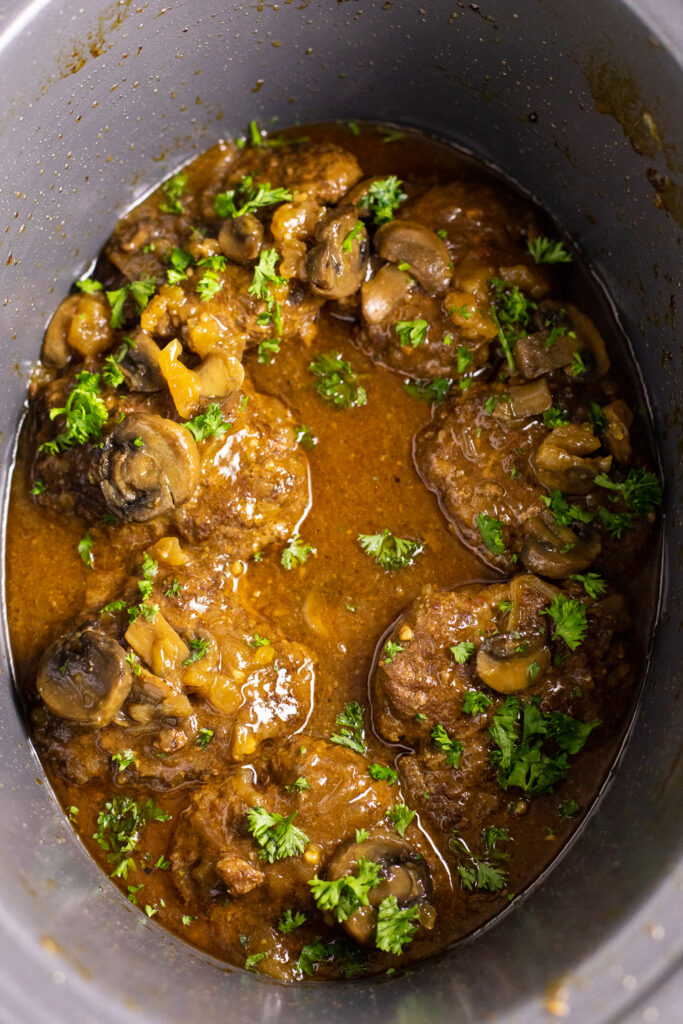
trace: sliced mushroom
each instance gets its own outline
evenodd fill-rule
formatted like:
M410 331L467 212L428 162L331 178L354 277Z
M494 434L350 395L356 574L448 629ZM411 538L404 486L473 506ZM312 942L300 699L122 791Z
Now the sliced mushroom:
M524 539L520 557L526 568L540 575L556 579L580 572L589 567L599 555L602 547L600 538L597 532L588 527L581 537L567 526L560 525L550 511L548 510L524 522Z
M592 489L594 479L597 474L610 471L612 456L589 458L591 454L600 448L600 441L594 436L590 427L572 424L567 424L555 428L542 442L532 460L535 474L539 483L551 490L557 490L574 495L585 495Z
M630 428L633 421L633 415L627 404L622 399L617 399L603 408L603 412L608 421L608 426L603 436L604 441L614 458L621 463L626 463L630 461L632 451L630 441Z
M164 381L159 362L160 349L150 336L138 328L132 336L132 344L127 350L123 358L119 363L119 367L125 378L127 386L133 392L152 393L161 390L164 385Z
M109 724L119 711L130 692L132 683L132 670L126 659L125 651L115 640L96 628L86 625L75 632L61 637L46 650L39 665L36 683L41 698L52 713L67 720L96 729Z
M574 352L583 348L565 308L555 301L541 302L535 317L538 328L534 333L520 339L515 345L514 355L521 372L526 379L531 380L558 369L572 364Z
M530 628L530 624L537 616L539 609L548 604L556 597L559 592L555 586L529 573L515 575L510 583L510 607L507 623L507 632L512 633L520 630Z
M142 668L134 676L130 700L126 707L127 714L137 723L143 725L163 721L178 723L186 721L192 714L192 706L188 698L182 691L178 683L149 672Z
M375 325L380 324L391 319L395 311L407 297L412 287L412 282L410 276L392 265L385 265L369 280L362 285L361 292L362 315L368 324Z
M319 222L315 235L318 244L310 250L305 260L306 272L311 289L315 294L327 299L340 299L348 297L358 290L363 279L368 259L369 247L366 229L358 219L355 209L348 203L325 214Z
M381 258L393 263L405 263L409 265L409 272L427 292L437 295L443 294L447 291L453 276L452 262L445 244L437 234L419 223L406 220L393 220L378 229L374 241L375 247Z
M184 503L196 489L199 479L199 454L193 437L185 427L154 414L139 412L130 414L114 428L101 449L97 450L88 471L88 479L93 484L99 485L109 510L120 519L145 522Z
M247 263L257 259L263 240L264 231L261 222L252 214L244 214L244 215L226 219L219 232L218 239L222 252L227 258L239 263Z
M542 377L540 380L521 385L513 386L508 389L510 403L500 403L503 408L510 407L513 417L518 418L525 418L543 413L552 406L552 400L546 379Z
M431 904L432 884L429 869L423 856L417 854L405 840L398 839L370 838L360 843L351 838L336 849L327 869L327 879L335 880L355 873L362 857L379 865L382 882L368 892L369 905L360 907L342 924L353 939L362 944L371 944L375 937L378 905L388 896L395 896L400 908L419 907L419 923L428 928L433 927L436 912Z
M104 351L112 344L113 337L110 325L110 310L103 293L85 294L81 293L68 296L58 307L49 323L44 340L41 357L45 363L60 368L66 365L73 349L84 356L92 356Z
M498 693L507 694L525 689L538 680L550 667L550 650L545 641L537 632L526 632L502 633L486 638L482 643L476 655L476 671L483 682Z

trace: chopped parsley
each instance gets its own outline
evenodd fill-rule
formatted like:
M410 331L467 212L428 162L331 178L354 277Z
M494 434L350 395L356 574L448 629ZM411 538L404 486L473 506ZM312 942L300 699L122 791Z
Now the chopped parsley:
M92 569L94 568L93 541L90 531L87 531L83 538L78 542L77 549L80 559L88 568Z
M450 651L454 659L457 664L465 664L475 651L476 647L475 643L468 641L462 641L457 644L449 648Z
M408 196L401 190L402 182L397 176L391 175L384 179L374 181L370 186L366 194L359 200L358 207L367 206L370 217L377 226L392 220L400 204L406 200Z
M193 258L190 253L180 248L174 247L164 258L165 262L169 262L171 265L167 272L167 282L171 285L176 285L187 278L187 271L193 262Z
M206 637L195 636L189 639L190 652L187 658L182 662L182 666L186 667L205 657L209 648L209 641Z
M251 970L259 963L270 955L266 952L259 953L251 954L245 959L245 963L244 965L247 970Z
M404 804L396 804L386 812L386 818L391 821L400 836L404 837L407 829L415 816L415 812L409 808Z
M566 798L559 804L558 809L559 816L564 819L576 816L580 813L580 808L578 802L573 798Z
M398 772L393 768L375 762L368 766L367 772L374 781L385 781L390 785L395 785L398 781Z
M186 914L182 916L182 924L185 926L189 926L192 922L192 921L196 920L196 916Z
M404 385L406 392L415 397L437 404L443 403L451 387L453 382L450 378L442 377L438 377L431 380L408 380L404 381Z
M317 380L316 387L317 392L327 401L340 408L358 407L367 404L367 395L365 389L357 382L358 378L348 361L342 359L341 353L321 353L321 354L309 364L309 370Z
M296 430L295 436L296 442L302 446L305 450L310 451L316 447L318 440L310 427L301 424Z
M606 584L603 578L597 573L588 572L584 574L571 574L569 578L583 584L585 592L589 598L595 600L606 593Z
M46 485L42 480L37 480L34 484L30 491L31 495L38 496L42 494L47 490Z
M348 232L342 243L342 251L345 253L349 253L352 251L353 243L363 231L364 229L362 222L357 222L353 228Z
M156 288L156 280L151 276L146 278L130 282L119 289L109 290L105 293L110 306L111 313L110 324L112 328L119 329L123 327L125 322L124 305L129 293L135 301L139 314L145 309Z
M205 751L212 740L214 735L214 730L203 727L199 729L195 742L195 745Z
M548 496L544 495L542 497L544 502L551 512L557 523L562 526L570 526L575 520L584 523L589 523L593 521L594 515L576 504L569 505L560 490L552 490Z
M524 701L511 694L495 714L489 731L496 747L491 754L491 763L498 769L497 780L504 790L516 785L531 796L552 791L555 785L564 778L568 770L567 755L579 753L591 732L600 722L584 723L558 711L543 714L534 701ZM557 749L550 754L547 748L552 741Z
M126 878L128 868L135 868L135 863L129 855L135 850L139 842L142 830L149 822L170 820L171 815L164 811L151 796L143 804L126 795L113 797L105 803L97 818L97 830L92 836L107 853L107 860L117 864L112 874Z
M399 339L400 345L406 347L411 345L414 349L418 346L425 340L429 324L424 318L413 320L399 321L396 325L396 333Z
M282 934L289 934L304 924L306 920L306 916L303 912L297 911L293 913L291 909L287 909L281 917L278 923L278 931Z
M100 614L113 614L123 610L126 608L127 603L125 599L116 599L102 607Z
M76 281L76 287L86 294L93 294L102 290L102 284L98 281L88 278L84 278Z
M312 787L306 778L299 776L294 783L285 786L285 791L289 793L301 793L311 789Z
M485 411L490 415L494 412L498 405L502 403L510 403L510 396L506 394L496 395L495 394L488 397L484 404Z
M494 892L502 890L507 885L507 873L486 859L476 857L469 849L461 838L454 832L449 842L450 847L457 858L457 868L463 888L470 892L476 889Z
M512 373L517 372L512 350L515 342L530 330L532 313L538 305L525 297L517 285L510 286L496 276L488 281L492 300L489 310L490 315L493 320L509 368Z
M393 641L387 641L384 648L384 662L387 666L392 663L398 654L404 650L403 646Z
M201 302L206 302L211 300L222 288L222 283L216 270L206 269L199 280L196 285L196 290Z
M457 769L459 767L461 756L463 752L463 745L459 740L451 738L442 724L438 723L433 728L431 732L431 738L436 748L442 753L446 755L446 764Z
M125 380L124 376L118 365L114 355L110 355L105 358L102 369L102 378L104 382L114 389L118 388Z
M276 304L271 292L271 285L283 285L287 283L285 278L277 273L276 264L280 259L280 255L274 247L260 251L259 260L255 267L252 281L248 289L249 294L266 303L266 311L269 319L277 323L278 314L276 314L275 308ZM277 333L282 333L280 328Z
M572 375L576 377L587 371L587 366L580 352L577 350L572 353L572 362L570 366L570 371Z
M281 555L281 565L288 571L298 565L303 565L312 554L316 554L316 549L309 544L302 541L299 534L295 533L288 541Z
M548 263L546 264L567 263L572 262L572 256L566 250L562 242L558 241L554 241L546 237L539 236L534 239L527 242L527 247L528 251L533 258L536 264Z
M360 844L364 842L368 839L369 835L368 830L362 829L355 829L355 840L356 844Z
M331 734L330 741L362 754L366 752L365 736L363 718L363 707L356 701L345 703L343 710L336 716L336 725L340 727L339 732Z
M417 920L419 913L418 908L414 906L400 908L396 897L392 895L382 900L379 906L378 913L376 935L376 946L380 950L398 955L403 954L404 947L412 941L418 926Z
M279 338L274 337L265 339L258 344L257 353L257 360L260 364L265 365L269 364L273 356L280 352L281 342Z
M477 526L484 543L491 553L497 556L504 554L506 549L503 539L503 524L499 519L490 516L485 513L480 513L477 519Z
M491 698L487 694L482 691L467 691L464 696L463 705L463 711L468 714L475 715L484 712L493 703Z
M163 595L169 598L174 598L178 597L180 593L184 588L177 578L174 578L171 584L166 590Z
M553 639L561 638L573 652L582 642L588 627L585 606L575 599L559 593L541 614L548 614L555 623L553 635Z
M181 216L184 212L184 208L179 198L185 193L188 182L188 177L186 173L181 172L174 175L166 181L162 183L161 189L164 194L165 198L159 205L160 211Z
M373 557L379 566L386 571L392 571L412 565L415 559L423 551L423 544L419 541L413 541L397 537L386 528L379 535L359 535L357 539L362 549L368 556Z
M662 485L656 475L641 469L637 469L630 469L625 481L618 483L604 473L598 474L595 478L595 483L604 488L618 493L623 499L627 507L637 515L646 515L653 511L655 507L661 504L662 498Z
M51 421L62 414L65 418L65 428L54 439L41 445L41 450L45 450L52 454L56 454L74 445L81 445L91 442L98 443L101 439L101 431L108 418L107 408L99 393L100 374L82 371L76 375L76 382L63 407L51 409L49 414Z
M254 212L265 207L289 201L293 198L293 194L283 187L272 189L269 183L255 184L251 175L246 175L235 189L217 194L214 200L214 210L218 217L223 219L240 217Z
M552 407L543 413L543 418L545 426L550 430L552 430L559 426L563 426L569 424L569 416L556 406L550 406Z
M635 516L631 513L614 513L603 506L599 506L598 511L599 517L602 525L614 539L621 539L624 533L633 527L635 520Z
M358 862L357 875L351 874L335 880L322 880L316 875L308 883L317 906L321 911L331 913L339 923L346 921L359 907L369 905L368 892L373 888L381 884L380 869L379 865L362 856Z
M306 834L292 823L298 812L294 811L287 818L277 813L270 813L260 806L255 806L247 810L248 828L261 848L259 857L271 864L278 860L299 855L303 852L309 840Z
M118 771L122 772L127 768L135 764L135 759L134 752L130 749L124 749L112 755L111 761L118 766Z
M225 419L218 403L212 403L205 412L184 423L185 427L190 431L197 442L203 441L213 437L221 437L232 428L232 424Z

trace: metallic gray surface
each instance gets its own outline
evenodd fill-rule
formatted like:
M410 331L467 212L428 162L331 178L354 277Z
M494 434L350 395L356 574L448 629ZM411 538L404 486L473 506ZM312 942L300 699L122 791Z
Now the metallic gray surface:
M495 926L447 956L399 978L334 986L283 988L216 964L165 933L123 900L81 849L53 798L14 706L6 660L0 690L0 1021L7 1024L121 1024L125 1021L355 1022L540 1024L548 1020L548 993L580 1024L679 1024L682 1016L681 847L680 571L681 529L674 521L677 444L680 439L680 353L675 320L680 274L680 240L673 217L654 203L653 174L680 182L683 26L677 2L642 3L491 0L480 4L408 0L282 0L277 4L198 0L161 3L49 0L0 2L0 64L4 94L0 126L1 469L3 494L30 363L36 358L47 317L105 240L121 212L171 169L254 117L265 125L349 117L416 125L468 146L525 185L576 240L614 298L649 389L667 483L667 552L662 614L641 706L625 750L596 810L554 869ZM587 82L599 81L613 113L599 113ZM632 84L620 109L608 100Z

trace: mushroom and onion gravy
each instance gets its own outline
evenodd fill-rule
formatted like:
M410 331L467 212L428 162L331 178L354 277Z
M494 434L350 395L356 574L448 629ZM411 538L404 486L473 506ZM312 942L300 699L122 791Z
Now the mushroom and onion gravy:
M348 977L398 969L450 945L498 913L552 860L594 799L622 738L644 661L655 603L660 489L641 392L620 356L621 339L599 292L542 215L472 160L422 136L369 126L334 124L266 136L252 124L248 139L217 144L121 218L89 276L78 281L52 317L33 378L12 487L7 550L8 615L17 677L33 739L57 794L87 849L138 910L220 959L281 980Z

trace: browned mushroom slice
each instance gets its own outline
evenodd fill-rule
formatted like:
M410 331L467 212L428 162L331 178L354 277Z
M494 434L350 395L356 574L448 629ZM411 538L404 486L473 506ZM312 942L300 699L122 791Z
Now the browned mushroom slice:
M97 729L109 724L121 708L131 689L132 671L122 647L106 634L95 628L84 626L75 632L61 637L46 650L39 665L36 683L41 698L52 713L64 719Z
M305 261L307 277L312 291L325 299L340 299L348 297L360 288L367 263L369 247L367 233L351 204L345 204L335 210L330 211L322 217L316 229L317 245L310 250Z
M110 511L121 519L144 522L182 505L192 495L199 481L199 454L193 437L185 427L154 414L140 412L130 414L116 426L94 458L88 473L89 482L99 486Z
M633 415L627 404L622 399L617 399L603 408L603 412L608 422L608 426L604 434L603 439L613 457L620 463L629 463L632 451L630 440L630 428L633 421Z
M484 683L498 693L507 694L525 689L540 678L550 666L550 650L545 643L545 637L535 632L516 632L512 634L499 634L485 639L478 650L476 658L476 671Z
M160 349L150 336L138 328L132 336L132 342L119 364L127 385L131 391L146 393L157 392L163 388L164 382L159 363L159 357Z
M432 885L429 869L423 856L416 853L406 841L400 839L370 838L358 843L352 838L337 848L328 866L327 879L334 880L356 873L361 858L379 865L382 882L368 891L369 905L360 907L343 922L343 926L353 939L364 945L374 943L377 919L377 909L382 901L389 896L394 896L400 908L419 907L419 923L428 928L433 927L436 913L431 903Z
M540 303L536 318L539 330L517 341L513 353L524 377L532 379L559 368L572 366L576 352L583 358L589 377L602 378L609 368L609 360L602 337L591 320L570 303L561 304L553 299Z
M411 277L393 265L385 265L369 280L363 283L361 290L362 315L368 324L375 325L389 321L402 302L406 299L413 284Z
M566 494L579 495L587 494L593 488L593 480L597 474L609 472L612 460L611 456L591 458L589 456L600 448L600 442L588 427L574 424L567 424L555 428L542 442L532 460L535 474L539 483L551 490L559 490Z
M222 251L227 258L239 263L246 263L257 259L263 240L263 227L259 220L251 213L225 220L219 232L218 240Z
M408 264L410 273L428 293L439 295L446 292L453 277L452 261L444 243L435 232L416 222L404 220L393 220L379 228L375 236L374 245L381 258L393 263Z
M525 567L534 572L553 579L565 577L573 573L581 572L592 564L600 553L602 547L600 538L596 531L587 528L581 537L567 526L560 525L550 511L546 511L524 522L524 538L520 557Z

